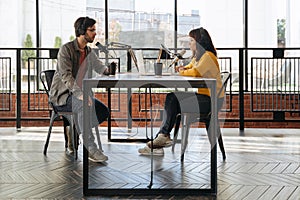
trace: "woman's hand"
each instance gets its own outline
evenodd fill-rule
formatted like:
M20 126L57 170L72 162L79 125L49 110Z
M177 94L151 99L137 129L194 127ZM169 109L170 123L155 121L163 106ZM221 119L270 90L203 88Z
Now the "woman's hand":
M176 72L178 72L182 70L185 70L184 66L176 66L175 69Z

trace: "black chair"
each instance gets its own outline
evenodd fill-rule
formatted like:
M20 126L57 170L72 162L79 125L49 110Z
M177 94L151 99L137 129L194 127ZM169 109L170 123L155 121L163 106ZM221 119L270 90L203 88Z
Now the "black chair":
M175 145L177 140L178 132L180 126L180 122L182 122L182 126L181 147L181 163L184 159L184 155L187 145L188 141L188 137L190 126L192 123L199 122L204 122L206 127L207 133L209 128L211 116L211 112L207 114L202 114L189 112L180 113L177 117L175 126L174 130L174 134L172 147L172 151L174 154ZM219 120L217 120L217 127L216 127L218 140L219 146L222 153L222 156L224 161L226 160L226 156L222 138L221 131L219 123ZM222 82L222 86L221 91L219 91L217 95L218 97L221 93L222 89L226 90L227 85L229 78L230 80L231 73L229 72L221 72Z
M78 139L79 139L74 121L76 120L76 114L72 112L64 112L58 111L57 107L51 102L49 100L49 104L52 108L51 113L50 123L47 138L44 146L44 150L43 152L45 156L47 154L47 150L49 143L53 124L56 118L63 118L64 120L64 126L65 144L65 148L69 147L68 146L68 138L66 132L67 125L69 125L69 130L72 136L72 142L75 153L75 159L77 159L78 155L77 150L78 152ZM40 73L40 79L49 98L49 90L50 90L55 70L45 70ZM100 139L98 127L96 126L95 128L97 140L99 148L100 149L102 150L101 140Z

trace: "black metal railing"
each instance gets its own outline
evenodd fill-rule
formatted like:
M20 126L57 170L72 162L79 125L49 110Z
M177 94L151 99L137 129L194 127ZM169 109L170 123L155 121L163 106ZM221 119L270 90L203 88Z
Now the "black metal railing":
M12 86L11 81L12 83L11 76L11 58L7 57L0 57L0 91L1 95L0 100L0 111L9 111L13 108L11 108L12 97L11 93L12 89Z
M300 83L299 76L300 78L300 73L299 69L300 65L300 58L298 57L282 58L256 57L251 59L251 86L252 112L258 112L269 111L295 112L299 111Z
M264 121L263 119L245 118L245 110L247 106L244 101L245 94L251 95L251 112L274 112L274 117L265 121L286 121L285 116L285 112L300 113L299 103L300 95L300 65L300 48L287 48L283 49L271 48L219 48L218 52L221 71L230 71L232 76L227 89L227 102L228 106L225 111L230 113L232 110L232 99L233 95L238 95L239 103L239 115L235 118L226 119L226 121L234 121L239 122L241 131L244 129L244 122L257 120ZM0 108L0 114L11 110L12 116L1 115L0 121L16 121L16 128L21 128L21 121L28 120L40 120L45 118L35 118L23 116L22 109L24 102L22 102L22 95L27 94L28 112L37 111L45 111L49 110L48 101L44 96L44 92L39 81L38 75L41 70L50 69L55 69L56 65L56 57L58 49L48 48L0 48L0 83L1 87ZM119 58L119 68L120 72L124 72L133 70L130 54L125 51ZM35 50L37 57L28 58L27 63L21 60L22 51L29 50ZM142 49L146 51L154 51L156 56L159 49Z

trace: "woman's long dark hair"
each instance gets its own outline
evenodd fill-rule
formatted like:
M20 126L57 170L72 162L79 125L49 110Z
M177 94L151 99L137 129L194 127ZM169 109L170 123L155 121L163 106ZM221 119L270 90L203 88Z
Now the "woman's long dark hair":
M196 43L197 42L196 46L196 50L197 51L193 52L193 56L197 57L196 58L196 61L199 61L201 57L204 53L205 51L209 51L213 53L216 57L217 55L217 53L215 48L213 44L210 36L206 29L205 29L201 27L201 28L191 30L189 33L189 36L195 39Z

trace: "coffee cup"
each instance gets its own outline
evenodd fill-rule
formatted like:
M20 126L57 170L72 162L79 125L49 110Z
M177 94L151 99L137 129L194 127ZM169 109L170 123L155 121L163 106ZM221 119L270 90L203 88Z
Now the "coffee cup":
M162 70L163 64L161 63L154 63L154 70L155 76L162 76Z
M111 63L110 64L108 68L109 72L109 75L115 75L116 74L117 64L115 62L113 62Z

